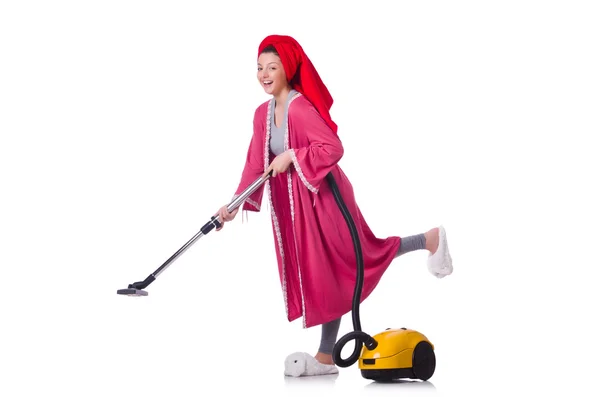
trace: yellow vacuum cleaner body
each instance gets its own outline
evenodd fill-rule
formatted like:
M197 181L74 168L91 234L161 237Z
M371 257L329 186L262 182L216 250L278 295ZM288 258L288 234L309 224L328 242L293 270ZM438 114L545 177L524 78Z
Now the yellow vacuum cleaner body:
M396 379L419 379L423 381L428 380L435 372L436 361L433 344L421 332L404 328L388 329L373 336L378 345L372 350L363 345L358 365L364 378L379 381L388 381Z

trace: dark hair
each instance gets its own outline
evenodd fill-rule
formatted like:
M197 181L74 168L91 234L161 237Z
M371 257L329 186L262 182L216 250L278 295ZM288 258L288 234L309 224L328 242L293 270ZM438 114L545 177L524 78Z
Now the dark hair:
M268 53L272 53L278 56L280 56L273 45L268 45L268 46L264 48L261 52L261 54Z

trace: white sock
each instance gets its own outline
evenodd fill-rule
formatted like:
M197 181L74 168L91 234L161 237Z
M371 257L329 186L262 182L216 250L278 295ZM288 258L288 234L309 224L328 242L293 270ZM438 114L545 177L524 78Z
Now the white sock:
M325 364L318 362L314 356L304 352L296 352L291 354L286 358L284 374L288 376L298 377L303 376L312 376L334 374L338 374L337 366Z
M448 247L446 232L443 226L439 226L439 241L437 250L433 255L429 254L427 261L427 266L430 272L436 277L441 278L451 274L453 271L452 259Z

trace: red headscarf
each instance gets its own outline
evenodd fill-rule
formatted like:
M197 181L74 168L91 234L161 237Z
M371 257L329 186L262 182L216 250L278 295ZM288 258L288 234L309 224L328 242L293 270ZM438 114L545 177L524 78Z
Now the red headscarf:
M258 56L267 46L271 45L275 48L279 55L288 80L293 88L307 97L333 131L337 134L337 126L330 117L329 111L333 103L333 99L310 60L298 42L293 38L289 36L279 35L272 35L267 37L260 43L258 51Z

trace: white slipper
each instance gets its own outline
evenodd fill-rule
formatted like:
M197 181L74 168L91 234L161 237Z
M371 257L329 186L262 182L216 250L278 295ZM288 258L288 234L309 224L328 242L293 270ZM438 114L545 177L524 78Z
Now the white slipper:
M304 376L311 376L337 374L339 372L337 366L333 365L323 364L317 361L315 357L307 353L301 352L296 352L289 355L285 360L285 367L284 374L287 376L297 377Z
M446 232L443 226L439 226L439 241L437 251L433 254L429 254L427 261L427 266L430 273L439 278L442 278L449 275L453 272L452 258L449 252L447 240L446 236Z

